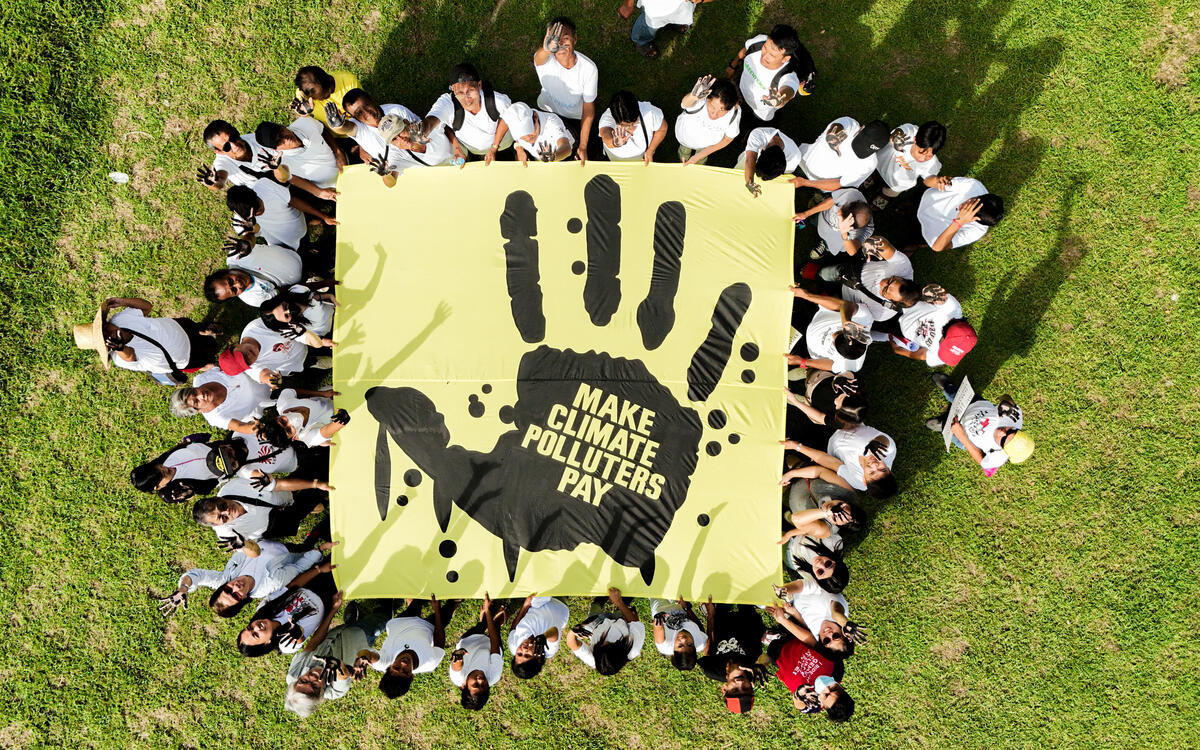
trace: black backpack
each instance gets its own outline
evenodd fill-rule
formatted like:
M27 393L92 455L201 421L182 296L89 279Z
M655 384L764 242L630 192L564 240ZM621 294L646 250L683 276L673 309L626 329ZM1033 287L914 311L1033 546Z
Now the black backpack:
M489 81L483 81L481 85L483 96L483 107L492 121L499 121L501 115L497 110L495 102L495 92ZM451 99L454 111L451 129L457 131L461 128L465 119L465 110L455 96L451 93Z
M814 80L816 71L813 59L804 44L802 42L790 58L775 74L771 83L771 88L777 88L780 81L787 73L795 73L800 80L800 90L797 94L811 94L815 84ZM752 44L746 48L746 55L761 51L766 40Z

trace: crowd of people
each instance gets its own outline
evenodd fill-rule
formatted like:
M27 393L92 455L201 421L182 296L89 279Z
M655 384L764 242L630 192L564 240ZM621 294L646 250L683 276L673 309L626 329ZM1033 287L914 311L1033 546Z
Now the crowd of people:
M541 595L506 603L484 597L473 625L460 634L447 659L446 625L463 602L428 600L350 602L340 625L333 624L343 602L333 580L327 515L297 539L305 519L328 509L328 444L351 420L331 389L306 389L330 364L337 284L332 275L338 174L349 164L364 163L390 188L410 169L463 165L467 161L655 161L669 125L665 110L629 91L617 91L597 118L598 66L579 50L576 24L560 16L549 23L532 63L542 90L532 106L496 90L470 62L453 66L444 92L423 117L400 103L378 103L351 72L308 66L296 73L290 123L260 122L249 132L216 118L202 132L214 159L197 170L198 183L223 196L231 217L223 267L204 278L204 296L215 304L237 299L257 314L223 350L223 330L182 317L153 317L151 303L139 298L107 298L92 321L74 328L78 347L98 351L103 365L141 371L172 389L168 409L179 418L201 415L222 437L196 432L131 470L133 487L172 503L191 502L193 516L231 556L222 570L188 569L157 606L169 617L198 589L211 590L206 603L222 619L254 606L234 645L246 658L289 653L284 705L302 718L371 676L386 699L401 698L416 678L444 667L464 709L480 710L503 679L505 644L515 679L535 679L565 644L576 659L603 675L614 675L642 652L647 632L634 603L612 587L575 623L565 602ZM915 281L910 254L961 249L982 236L1003 217L1003 201L973 178L944 176L937 154L949 135L938 121L896 124L839 117L809 139L771 127L778 110L814 90L816 66L792 26L782 25L743 41L721 77L705 74L682 97L672 126L683 166L699 164L732 144L751 200L765 181L786 178L797 188L796 227L815 226L817 242L810 250L798 230L791 340L788 345L787 430L782 471L783 558L790 582L772 588L778 603L768 607L662 599L648 602L654 650L677 670L701 668L730 712L744 713L777 679L800 711L844 722L856 705L842 682L845 662L865 640L864 629L849 618L844 540L868 526L859 492L881 501L898 492L896 440L869 425L869 400L858 375L873 343L934 368L957 365L974 347L977 335L959 301L941 285ZM1007 462L1023 462L1033 451L1020 408L1005 395L994 403L978 397L962 414L934 416L925 424L940 434L949 416L953 439L989 476ZM630 37L640 54L653 59L660 30L692 23L697 0L643 0ZM914 219L924 243L899 247L875 232L875 216L907 191L921 191ZM937 370L932 381L952 403L960 386ZM625 0L618 13L632 18L635 0Z

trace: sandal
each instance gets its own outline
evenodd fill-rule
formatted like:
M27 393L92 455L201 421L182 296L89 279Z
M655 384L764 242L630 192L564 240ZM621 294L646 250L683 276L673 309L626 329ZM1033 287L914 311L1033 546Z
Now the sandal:
M654 43L648 43L650 44L636 46L637 52L645 58L650 59L658 58L659 52Z

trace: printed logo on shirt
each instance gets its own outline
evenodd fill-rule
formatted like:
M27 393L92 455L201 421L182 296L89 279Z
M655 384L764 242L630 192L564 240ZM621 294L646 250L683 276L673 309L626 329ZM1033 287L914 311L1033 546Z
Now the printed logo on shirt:
M805 652L792 669L792 675L799 675L808 678L818 670L821 666L821 661L811 650Z
M936 340L940 332L934 320L928 318L921 321L915 336L926 344L925 348L929 348Z

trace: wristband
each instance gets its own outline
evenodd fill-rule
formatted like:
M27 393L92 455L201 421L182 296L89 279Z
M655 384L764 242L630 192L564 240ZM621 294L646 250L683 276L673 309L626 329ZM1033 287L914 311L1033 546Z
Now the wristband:
M961 222L956 218L954 219L953 219L951 223L955 225L957 225L961 227Z
M807 358L801 357L801 367L807 370L807 366L808 362Z

